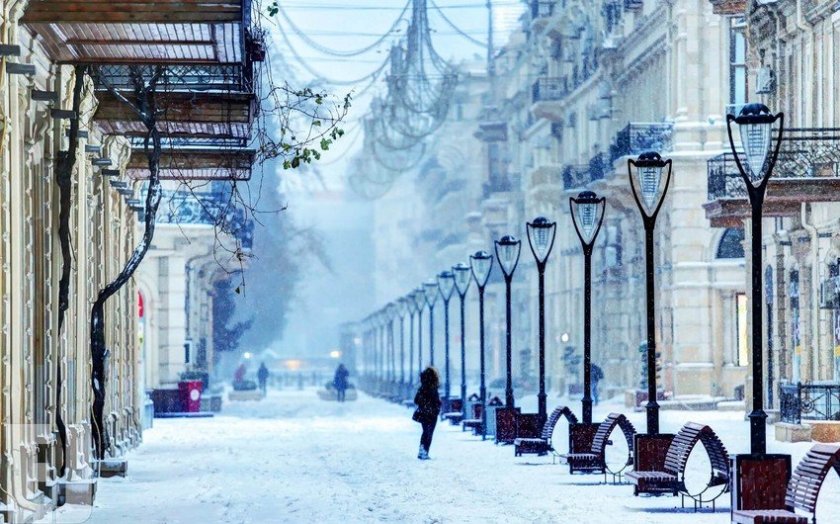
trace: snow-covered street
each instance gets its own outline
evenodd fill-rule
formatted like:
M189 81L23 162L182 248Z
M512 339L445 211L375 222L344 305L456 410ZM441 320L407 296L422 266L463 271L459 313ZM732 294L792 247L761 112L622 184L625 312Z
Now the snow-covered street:
M398 522L526 522L719 523L728 522L728 495L719 499L717 513L678 511L679 497L634 497L630 485L602 485L603 476L569 475L567 466L553 465L550 457L514 457L512 446L497 446L447 424L439 424L431 450L432 460L423 462L415 459L420 427L410 419L411 411L367 396L345 404L319 401L314 390L274 391L262 402L227 403L221 415L210 419L158 419L142 445L129 456L129 477L102 480L89 523L137 522L141 523ZM662 411L662 430L675 430L687 420L709 423L716 429L730 452L746 451L748 426L740 413ZM840 512L840 480L831 474L823 488L818 517ZM59 522L80 522L88 516L85 508L75 507L61 509L54 517ZM783 445L771 440L769 452L791 452L796 463L808 448L809 444ZM690 461L698 477L705 477L706 471L700 445ZM601 419L611 410L626 412L619 403L596 406L595 419ZM644 429L644 413L628 413L638 430ZM523 410L531 410L534 399L523 398ZM566 434L567 427L560 424L556 436ZM559 403L550 398L550 408ZM578 412L579 402L571 403Z

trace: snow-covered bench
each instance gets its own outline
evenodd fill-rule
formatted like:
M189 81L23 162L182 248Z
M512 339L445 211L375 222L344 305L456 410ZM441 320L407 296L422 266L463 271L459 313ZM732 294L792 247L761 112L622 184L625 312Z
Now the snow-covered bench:
M604 421L599 425L591 441L591 447L585 451L577 451L581 448L579 443L575 451L561 456L569 465L571 473L579 472L604 474L606 480L607 473L612 474L614 481L616 477L620 478L626 468L632 464L633 456L634 437L636 433L635 428L623 414L615 413L610 413ZM616 427L620 428L628 444L628 459L616 470L610 469L605 460L605 448L613 442L608 438Z
M453 425L459 424L464 417L463 410L463 402L461 398L451 398L444 402L446 411L441 413L441 420L448 420Z
M625 475L634 485L634 496L642 493L655 494L670 493L675 496L679 494L692 498L695 502L695 509L705 502L712 502L713 506L716 498L729 490L729 463L726 449L713 430L708 426L688 421L671 440L662 470L634 470ZM707 453L711 468L710 479L705 487L698 493L690 493L685 484L685 473L686 465L693 449L698 442L702 443ZM704 499L704 495L711 489L719 486L719 492Z
M812 448L798 465L787 485L784 502L776 507L763 509L734 509L737 505L743 508L742 504L733 505L731 519L733 523L744 524L778 523L783 524L808 524L809 520L807 516L797 513L797 510L810 514L814 524L816 524L815 508L820 489L825 478L829 471L833 468L840 476L840 444L817 444ZM740 494L748 493L759 486L745 486L737 491Z
M542 456L554 451L551 441L555 427L561 417L566 417L570 425L578 424L577 418L574 414L567 406L560 406L553 411L543 426L540 436L536 438L531 438L517 437L514 442L515 456L520 456L524 454L535 454Z

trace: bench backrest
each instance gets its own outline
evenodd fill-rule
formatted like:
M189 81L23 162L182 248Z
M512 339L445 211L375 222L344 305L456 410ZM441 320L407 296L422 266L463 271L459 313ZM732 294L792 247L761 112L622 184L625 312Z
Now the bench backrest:
M789 509L796 508L810 513L814 513L820 489L825 478L832 467L840 476L840 444L817 444L811 448L807 454L797 466L788 484L785 503Z
M565 417L571 425L578 423L578 419L570 409L566 406L560 406L553 411L543 426L541 434L541 438L547 441L550 441L555 427L561 417Z
M616 426L620 427L628 443L629 450L631 455L633 454L634 436L636 432L634 427L626 418L623 414L615 413L610 413L606 419L600 424L593 440L592 453L597 454L603 454L610 435Z
M709 458L712 471L712 485L724 484L728 482L729 476L729 465L728 454L723 444L712 429L708 426L692 422L688 422L681 428L672 441L665 459L665 470L679 478L683 478L688 459L697 442L702 442Z

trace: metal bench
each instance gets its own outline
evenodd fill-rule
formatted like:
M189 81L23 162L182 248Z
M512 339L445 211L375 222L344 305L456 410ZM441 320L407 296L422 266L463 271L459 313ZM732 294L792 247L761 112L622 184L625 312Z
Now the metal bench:
M441 420L448 420L451 425L458 425L464 418L462 410L463 401L459 398L450 398L445 404L446 412L441 412Z
M550 452L553 453L553 464L557 456L551 443L551 439L556 425L559 421L561 417L565 417L571 425L577 424L578 420L572 411L566 406L560 406L553 411L544 425L539 438L527 438L519 437L515 439L514 444L515 457L521 456L524 454L536 454L540 456L546 455Z
M667 452L662 470L632 471L625 475L634 485L634 495L645 493L657 495L667 493L674 495L682 495L682 504L684 508L684 498L689 496L694 502L695 510L704 503L711 502L714 508L715 500L729 490L729 465L727 451L713 430L708 426L688 421L673 438ZM696 493L689 492L685 484L685 468L692 451L698 442L702 443L707 453L711 468L710 478L705 487ZM717 493L710 491L715 488L719 488Z
M572 452L560 456L568 463L571 473L579 472L604 474L606 483L607 474L612 474L613 480L620 479L625 469L632 464L634 439L636 432L634 427L623 414L615 413L610 413L606 419L599 425L591 441L590 450ZM617 469L613 470L606 464L605 455L605 448L613 442L608 438L616 427L620 427L628 445L628 459Z
M834 444L817 444L811 448L807 454L797 466L788 484L783 507L763 509L743 510L732 510L732 523L745 524L761 524L765 523L782 524L809 524L808 516L797 514L797 510L810 514L812 523L816 524L815 510L819 492L829 470L834 469L840 476L840 445Z
M480 433L482 429L482 415L483 405L479 402L473 402L471 406L472 408L472 418L468 419L464 419L461 421L462 431L466 431L468 429L472 429L475 434Z

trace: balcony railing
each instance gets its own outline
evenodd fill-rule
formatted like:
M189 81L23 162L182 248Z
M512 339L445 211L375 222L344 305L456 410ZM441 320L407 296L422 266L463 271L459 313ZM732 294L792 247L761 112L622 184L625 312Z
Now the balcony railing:
M568 92L565 78L555 77L541 77L532 85L532 103L543 101L552 101L561 100L566 96Z
M570 190L586 186L591 180L589 169L589 165L566 165L562 172L563 186L565 190Z
M612 170L612 163L608 162L606 153L598 153L590 159L589 164L590 181L600 180L605 178L606 174Z
M551 16L554 12L556 0L531 0L530 4L531 10L531 15L532 19Z
M624 156L636 156L647 151L666 152L672 150L673 123L631 123L617 133L610 149L610 161L612 162Z
M815 179L840 177L840 128L791 128L784 131L777 164L772 175L773 179ZM724 153L707 161L708 183L708 201L724 198L745 198L747 194L732 153Z
M182 190L175 191L164 191L160 208L155 222L159 224L195 225L213 226L236 237L244 249L252 249L253 243L254 220L246 216L245 210L234 205L227 191L193 192Z
M780 384L780 408L782 421L793 424L800 424L803 419L810 420L840 420L840 384Z

